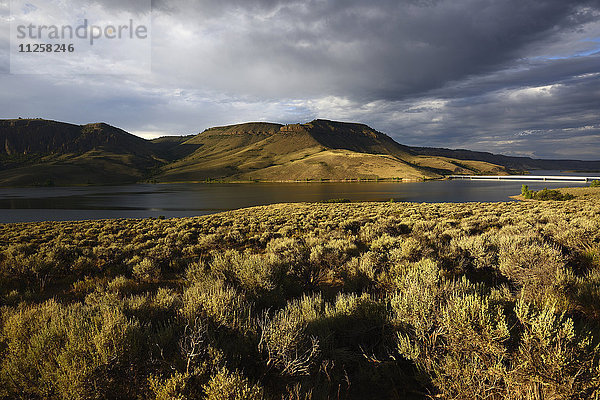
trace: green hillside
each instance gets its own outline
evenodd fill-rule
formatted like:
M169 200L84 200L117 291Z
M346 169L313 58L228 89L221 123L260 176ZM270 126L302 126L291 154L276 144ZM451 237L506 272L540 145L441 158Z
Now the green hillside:
M257 122L208 129L182 144L200 146L194 152L178 161L164 166L156 179L163 182L184 181L200 181L208 179L281 181L295 180L394 179L415 180L437 178L449 173L504 173L503 167L483 162L471 163L440 157L421 156L411 151L409 147L400 145L388 136L365 125L321 120L316 120L308 123L284 125Z

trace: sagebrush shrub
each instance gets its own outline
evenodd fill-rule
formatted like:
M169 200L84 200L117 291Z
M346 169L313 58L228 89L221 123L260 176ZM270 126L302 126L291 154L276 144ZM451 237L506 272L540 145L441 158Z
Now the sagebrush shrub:
M531 202L450 204L371 203L274 205L192 218L88 221L64 223L0 224L0 399L174 398L396 398L583 399L599 397L600 267L600 208L591 188L582 195L570 202Z
M251 384L245 377L238 372L231 372L226 369L222 369L216 374L212 378L204 387L207 400L261 400L264 398L263 389L259 386L255 384Z

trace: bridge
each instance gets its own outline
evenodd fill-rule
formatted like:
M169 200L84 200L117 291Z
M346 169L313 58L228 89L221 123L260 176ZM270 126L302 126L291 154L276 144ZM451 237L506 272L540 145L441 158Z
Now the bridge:
M448 179L471 180L489 180L522 181L557 182L590 182L596 180L600 180L600 177L574 176L550 176L528 175L515 175L497 176L475 175L450 175Z

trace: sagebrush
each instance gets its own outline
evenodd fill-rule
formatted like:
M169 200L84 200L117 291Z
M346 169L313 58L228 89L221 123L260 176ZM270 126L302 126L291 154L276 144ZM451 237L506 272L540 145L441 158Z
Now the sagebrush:
M585 399L600 397L600 204L597 199L556 202L440 204L375 203L274 205L193 218L41 223L0 225L0 398L53 399L324 399L328 398Z

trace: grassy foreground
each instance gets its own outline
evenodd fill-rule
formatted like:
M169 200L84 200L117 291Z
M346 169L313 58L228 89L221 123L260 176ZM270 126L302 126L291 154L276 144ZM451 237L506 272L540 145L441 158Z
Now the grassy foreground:
M600 397L600 203L595 197L559 202L439 204L377 203L272 205L195 218L163 220L152 219L0 225L0 398L111 399L323 399L327 398L586 399Z

